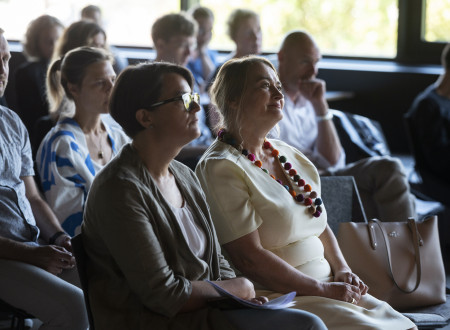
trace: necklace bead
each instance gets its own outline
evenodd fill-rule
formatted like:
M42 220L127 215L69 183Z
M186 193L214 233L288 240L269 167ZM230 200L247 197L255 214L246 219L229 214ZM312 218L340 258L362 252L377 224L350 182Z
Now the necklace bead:
M274 148L270 142L266 140L263 144L263 149L271 149L271 155L279 161L281 166L287 173L288 179L296 182L299 187L303 187L303 191L308 194L299 193L297 194L291 185L289 180L288 184L284 184L282 180L278 179L266 169L262 168L262 160L257 160L255 155L246 149L242 149L241 153L257 167L261 169L276 181L283 186L298 203L303 203L308 208L308 212L314 217L318 218L321 214L323 201L318 196L317 192L313 191L311 185L306 183L301 177L296 170L292 168L292 164L288 162L286 156L280 154L278 150ZM239 150L239 149L236 145L235 139L228 133L224 130L220 130L218 133L218 137L220 141L227 143Z

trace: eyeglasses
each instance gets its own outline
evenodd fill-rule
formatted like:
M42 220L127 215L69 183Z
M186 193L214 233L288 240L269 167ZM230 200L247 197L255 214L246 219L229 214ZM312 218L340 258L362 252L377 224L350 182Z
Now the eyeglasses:
M194 94L189 93L185 93L180 96L179 96L162 101L153 104L149 106L149 108L153 108L161 105L180 100L182 100L186 110L188 112L192 110L192 103L194 102L200 105L200 95L197 93L192 93Z

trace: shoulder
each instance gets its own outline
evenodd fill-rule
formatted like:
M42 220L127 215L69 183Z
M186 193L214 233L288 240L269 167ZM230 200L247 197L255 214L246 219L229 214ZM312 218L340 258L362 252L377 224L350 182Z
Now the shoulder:
M58 124L51 128L44 138L42 143L52 143L56 142L63 143L65 142L70 143L74 142L78 139L83 138L81 130L78 125L74 120L69 118L66 118L56 123Z
M438 115L441 110L441 104L445 101L441 100L442 97L437 94L435 86L431 85L425 90L416 97L408 113L409 117L426 119L433 115L433 114ZM450 104L450 101L447 102Z
M10 123L19 123L21 122L20 118L17 113L6 107L0 105L0 117L2 121L6 120Z
M18 134L23 135L27 132L25 127L22 121L17 113L6 107L0 105L0 127L2 127L1 131L5 134L13 134L17 135Z
M233 147L227 144L216 139L203 154L199 162L200 163L205 162L209 160L215 159L220 160L228 160L236 162L243 156L240 152Z
M123 130L123 128L108 114L104 114L106 115L102 115L102 121L106 128L115 140L121 140L119 141L122 145L123 144L130 141L130 139Z

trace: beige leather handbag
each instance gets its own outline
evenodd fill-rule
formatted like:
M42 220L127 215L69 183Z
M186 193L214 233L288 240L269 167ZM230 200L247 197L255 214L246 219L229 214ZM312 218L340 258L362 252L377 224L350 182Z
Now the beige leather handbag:
M352 270L356 274L369 286L369 293L379 299L388 302L391 306L400 311L405 311L413 308L444 303L446 299L445 274L439 240L437 221L437 216L427 218L422 223L409 218L407 222L381 222L375 219L371 220L367 223L346 222L340 224L338 235L338 241L344 256Z

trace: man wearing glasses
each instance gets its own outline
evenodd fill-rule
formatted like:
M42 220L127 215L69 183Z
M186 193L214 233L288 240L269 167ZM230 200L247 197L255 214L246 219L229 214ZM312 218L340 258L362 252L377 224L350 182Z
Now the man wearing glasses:
M197 24L191 17L182 13L177 14L171 14L165 15L156 20L152 27L151 34L156 52L156 56L155 61L163 61L172 63L186 67L193 52L196 46ZM211 132L207 124L205 111L202 106L197 115L199 120L198 124L202 135L183 148L177 158L177 160L181 161L192 169L194 169L197 162L200 157L212 141L212 137ZM194 96L185 93L182 97L187 109L186 104L191 102L193 97L195 102L200 103L199 95L194 93ZM199 92L199 87L194 85L194 92ZM168 102L172 100L165 100Z

